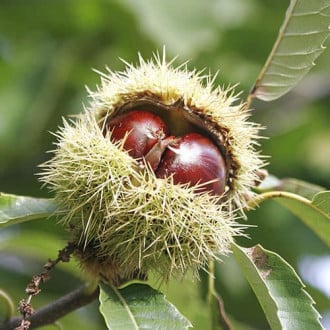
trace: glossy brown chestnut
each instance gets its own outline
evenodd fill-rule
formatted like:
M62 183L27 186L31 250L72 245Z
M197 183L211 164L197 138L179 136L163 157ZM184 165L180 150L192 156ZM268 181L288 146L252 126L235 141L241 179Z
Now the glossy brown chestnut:
M169 136L169 129L163 120L157 115L151 112L143 110L133 110L133 111L119 115L107 122L106 127L111 133L111 141L125 140L123 148L135 159L140 159L143 157L155 173L156 177L163 178L173 175L173 182L176 184L180 183L192 186L199 185L196 191L201 192L209 192L214 195L222 195L225 189L226 179L226 167L224 159L221 153L212 140L198 133L189 133L181 137Z
M133 111L116 116L107 122L106 126L107 130L111 132L111 139L113 142L121 140L126 137L124 144L124 149L127 150L131 157L136 159L141 158L146 155L155 144L168 136L168 127L160 117L151 112L143 110L133 110Z
M201 192L207 191L215 195L222 195L225 189L226 179L226 168L224 159L220 151L210 139L198 133L189 133L171 143L163 154L161 161L155 173L157 177L162 178L173 175L174 183L188 184L191 186L202 184L197 191Z

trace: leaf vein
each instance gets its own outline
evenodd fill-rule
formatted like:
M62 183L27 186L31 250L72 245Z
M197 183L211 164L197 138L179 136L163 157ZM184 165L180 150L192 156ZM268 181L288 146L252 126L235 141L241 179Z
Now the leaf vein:
M301 56L312 55L320 52L324 50L323 49L322 47L320 48L316 48L310 51L297 51L285 53L286 52L277 52L273 55L278 57L293 56Z
M319 30L303 32L288 32L284 33L284 36L287 37L303 37L308 36L321 34L328 33L328 28L327 30L323 29L325 30Z

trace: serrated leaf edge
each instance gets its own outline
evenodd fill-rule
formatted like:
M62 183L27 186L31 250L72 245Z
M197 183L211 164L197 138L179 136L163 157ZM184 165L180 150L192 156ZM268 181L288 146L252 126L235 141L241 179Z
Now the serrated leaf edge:
M245 248L238 245L235 243L231 246L233 246L234 256L235 254L235 249L236 249L245 253L251 262L251 265L260 277L264 286L265 286L268 292L269 297L274 304L277 310L276 317L280 325L282 325L281 321L278 315L278 305L272 293L268 288L267 284L265 282L264 278L266 278L269 274L263 276L259 270L255 263L251 258L249 253L247 252L254 248L258 248L262 250L263 253L267 253L267 252L276 254L279 259L286 264L286 265L292 272L298 282L301 286L300 290L301 290L306 297L310 300L310 306L317 316L320 327L320 329L324 329L320 321L321 317L319 313L314 306L315 302L311 295L305 290L306 287L293 267L287 262L279 255L271 251L265 249L259 244L256 245L250 248ZM270 320L266 314L266 317L272 329L275 329L275 327L273 328ZM259 299L254 289L254 287L250 284L258 299ZM263 306L261 302L259 303Z

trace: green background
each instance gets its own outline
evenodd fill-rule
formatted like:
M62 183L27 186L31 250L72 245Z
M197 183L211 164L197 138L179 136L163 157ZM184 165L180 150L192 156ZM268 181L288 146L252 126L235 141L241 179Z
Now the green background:
M54 136L49 133L61 124L62 116L79 113L88 102L85 86L94 89L100 78L92 69L104 71L106 66L114 70L125 69L119 57L137 64L139 51L146 59L166 45L168 59L178 55L177 64L190 60L188 67L220 72L215 83L223 85L239 83L236 91L242 91L242 99L247 95L265 61L275 39L289 1L261 0L214 0L200 1L125 0L121 1L101 0L0 0L0 191L16 194L49 197L47 190L42 188L37 179L38 165L51 156L45 151L53 149ZM317 65L292 92L277 101L269 103L255 101L253 105L252 119L266 127L261 133L268 138L261 141L262 154L270 156L268 170L279 177L295 177L330 188L330 117L329 113L330 95L330 53L326 50L317 61ZM318 267L308 266L310 261L329 260L329 251L323 243L291 214L274 202L267 202L249 215L249 223L258 225L247 230L251 238L239 241L242 245L251 246L257 243L280 254L292 264L308 285L307 289L317 303L316 307L325 317L325 321L330 327L330 291L318 290L315 283L322 271L330 262L320 262ZM66 233L50 219L13 226L0 232L0 286L12 296L15 302L24 297L24 290L32 275L39 272L48 257L54 258L57 252L65 243ZM236 329L268 329L267 323L253 294L231 257L218 267L218 290L223 297L228 314L237 321ZM197 329L207 329L207 311L201 297L205 292L200 282L186 280L180 283L174 282L164 289L169 299L190 319ZM32 301L35 307L41 306L78 286L81 281L77 266L63 265L53 272L52 279L44 285L42 293ZM104 323L96 311L99 306L95 303L64 318L61 322L66 329L105 329ZM330 270L321 282L330 283ZM0 316L3 309L0 303Z

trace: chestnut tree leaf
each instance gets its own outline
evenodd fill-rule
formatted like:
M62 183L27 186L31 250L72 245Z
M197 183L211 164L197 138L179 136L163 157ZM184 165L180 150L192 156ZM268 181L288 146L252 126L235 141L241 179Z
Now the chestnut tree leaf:
M323 187L315 184L314 184L301 180L293 178L286 178L280 179L272 175L268 175L261 183L256 190L260 192L271 191L273 190L290 192L304 197L308 199L313 199L314 195L327 189Z
M135 283L121 289L108 286L104 284L100 284L100 311L103 316L108 329L125 330L152 329L174 329L187 329L193 325L182 315L179 312L174 305L167 301L162 293L145 284Z
M314 62L318 56L325 50L324 43L329 34L330 24L330 5L329 0L291 0L290 4L287 10L285 18L271 52L253 87L249 98L255 97L262 100L267 101L275 100L285 94L293 88L315 64Z
M53 199L39 198L35 198L31 197L14 195L10 194L0 193L0 227L8 226L22 222L28 221L45 217L52 215L55 211L57 207L56 203Z
M258 245L248 248L244 248L234 244L233 249L234 256L243 273L257 297L268 321L271 329L293 329L306 330L313 329L315 330L323 328L320 322L320 316L313 305L314 303L311 297L304 289L304 285L293 268L279 255L271 251L266 250L262 246Z
M317 194L313 197L311 201L298 195L294 194L281 194L281 191L275 200L279 203L284 206L294 214L304 223L316 234L330 247L330 191L324 191Z

